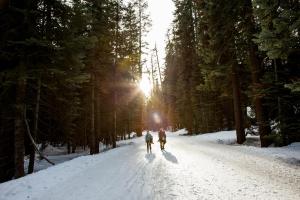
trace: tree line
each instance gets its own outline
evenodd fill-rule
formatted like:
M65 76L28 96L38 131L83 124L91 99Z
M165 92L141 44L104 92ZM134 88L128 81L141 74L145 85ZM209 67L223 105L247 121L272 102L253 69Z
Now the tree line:
M190 134L236 129L237 141L241 145L246 139L245 128L257 127L262 147L266 147L273 143L278 146L286 145L296 141L300 141L300 44L299 32L300 2L295 0L288 1L268 0L226 0L222 1L210 0L175 0L175 19L168 35L165 76L162 86L161 97L164 101L164 112L167 117L169 126L180 128L186 127Z
M144 62L142 56L145 45L144 37L150 24L149 18L146 12L147 6L146 0L135 0L125 4L122 0L70 0L66 1L62 0L5 0L0 3L0 136L0 182L24 176L24 154L30 157L28 173L33 173L36 143L40 144L43 149L47 144L58 145L67 145L69 153L75 152L76 148L89 146L91 154L99 153L99 142L116 147L116 140L129 138L132 131L141 136L143 123L142 118L144 103L144 97L137 85L142 76L142 67Z

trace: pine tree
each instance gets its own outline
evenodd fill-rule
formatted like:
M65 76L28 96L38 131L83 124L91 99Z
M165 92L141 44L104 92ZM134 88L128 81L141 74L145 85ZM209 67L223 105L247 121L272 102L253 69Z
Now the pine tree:
M254 40L260 50L266 53L263 64L266 70L266 72L261 81L269 86L261 91L266 97L266 103L271 111L269 115L270 118L276 121L277 132L273 131L271 140L275 140L278 145L288 144L299 139L298 124L298 112L294 109L298 107L296 102L299 101L299 94L291 92L286 86L296 84L299 78L299 68L296 64L299 56L299 37L297 33L299 30L299 2L295 1L268 1L258 0L254 2L254 13L260 23L260 30L256 35Z

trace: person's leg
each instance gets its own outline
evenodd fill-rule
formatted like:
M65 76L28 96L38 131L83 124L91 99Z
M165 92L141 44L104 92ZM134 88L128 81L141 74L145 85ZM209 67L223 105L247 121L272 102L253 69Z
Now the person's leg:
M151 142L149 142L150 153L152 153Z
M147 141L147 153L149 153L149 143Z

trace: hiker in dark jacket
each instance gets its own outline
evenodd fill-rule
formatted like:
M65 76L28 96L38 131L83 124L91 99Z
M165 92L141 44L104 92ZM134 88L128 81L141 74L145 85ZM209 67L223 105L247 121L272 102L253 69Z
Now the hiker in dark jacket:
M147 153L151 152L150 153L152 152L151 145L152 143L153 145L153 138L149 131L147 131L147 133L145 137L145 141L147 145Z
M164 146L166 142L166 135L165 131L161 128L158 134L159 138L160 146L161 150L164 150Z

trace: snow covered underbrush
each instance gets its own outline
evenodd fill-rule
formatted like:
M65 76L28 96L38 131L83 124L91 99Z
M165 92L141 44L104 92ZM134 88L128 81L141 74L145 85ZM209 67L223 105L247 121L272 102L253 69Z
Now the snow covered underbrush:
M60 146L56 147L49 144L42 152L48 159L56 164L59 164L64 162L69 161L73 159L81 156L88 155L88 149L85 150L81 148L77 148L75 152L75 153L68 154L67 151L67 147L65 146ZM36 172L45 169L52 166L52 165L45 160L43 158L42 160L40 159L38 154L36 154L35 161L34 172ZM27 157L25 157L24 164L25 171L26 173L28 168L29 162L29 156Z
M72 160L79 157L89 155L89 148L84 149L80 147L77 147L75 153L68 154L67 147L68 146L58 146L56 147L49 144L48 144L46 148L43 151L43 153L48 159L56 164L64 163L64 162ZM36 154L35 164L34 171L35 172L46 169L49 167L53 166L45 160L43 158L41 161L38 154ZM132 140L122 140L117 142L117 147L120 147L133 144ZM99 145L99 149L100 153L105 152L111 149L112 147L104 145L104 144L100 142ZM29 171L28 170L29 160L29 156L25 157L24 164L25 172ZM133 134L130 136L133 137Z
M229 145L233 145L234 148L239 148L243 151L250 151L254 154L258 154L264 156L266 156L280 160L287 163L300 166L300 142L293 143L287 146L281 147L275 147L261 148L260 145L259 136L255 136L247 135L245 144L239 145L236 142L236 135L235 131L221 131L219 132L202 134L193 136L191 136L195 142L207 142L219 144ZM184 129L174 132L175 135L186 135L187 131Z

